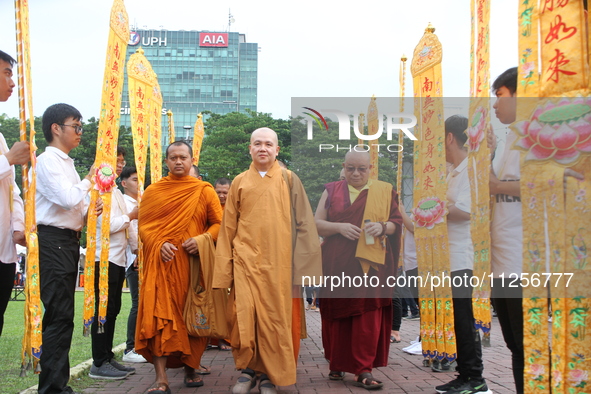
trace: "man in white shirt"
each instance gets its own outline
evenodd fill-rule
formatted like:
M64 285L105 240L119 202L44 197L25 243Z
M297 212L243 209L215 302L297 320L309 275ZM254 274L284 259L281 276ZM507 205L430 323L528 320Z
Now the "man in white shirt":
M126 362L130 362L143 363L148 361L144 357L135 352L135 336L139 295L138 266L137 258L138 246L138 238L137 234L138 228L137 223L137 219L131 221L128 230L128 244L126 254L126 260L127 266L125 275L130 292L132 304L129 314L127 325L127 333L126 348L122 360ZM120 176L121 182L124 192L124 198L128 211L131 211L138 206L137 200L138 190L138 179L136 167L125 167Z
M29 160L29 143L22 141L16 142L10 151L3 136L0 132L0 337L2 333L4 321L3 317L9 301L14 282L17 261L16 244L25 246L24 225L24 208L19 189L15 181L14 165L26 164ZM0 50L0 102L6 102L11 95L15 84L12 78L12 68L15 63L14 58Z
M69 355L74 324L74 296L78 269L80 233L84 225L88 206L88 193L91 187L91 177L94 172L93 167L82 181L75 168L73 160L68 156L69 152L80 144L82 132L82 116L77 109L67 104L55 104L47 108L42 118L42 127L45 139L49 144L44 153L37 158L37 168L36 210L39 240L39 258L41 299L45 308L43 320L41 367L38 389L39 394L73 393L67 384L69 380ZM102 212L102 200L98 199L96 212L99 216Z
M112 351L116 320L121 308L122 289L125 278L125 271L127 255L128 237L128 229L132 220L137 220L138 212L137 206L128 211L122 192L117 187L112 190L112 197L110 217L110 235L108 265L108 296L106 316L106 321L102 326L103 332L99 332L98 314L100 293L99 276L95 275L95 314L93 323L91 327L92 349L93 363L89 372L89 377L97 379L105 379L114 380L123 379L136 372L134 368L121 365L115 359ZM99 217L97 221L97 229L95 263L95 272L100 272L101 241L100 237L103 218ZM122 147L118 147L116 173L121 175L125 162L125 151Z
M454 316L454 326L457 349L457 367L458 377L450 382L436 387L438 393L456 394L491 393L482 375L483 368L481 342L479 334L475 327L472 306L472 288L470 281L473 272L474 254L470 230L471 197L468 170L468 153L465 145L467 138L465 131L468 126L468 119L459 115L455 115L448 118L445 122L445 137L446 161L454 166L447 178L447 189L448 211L447 219Z

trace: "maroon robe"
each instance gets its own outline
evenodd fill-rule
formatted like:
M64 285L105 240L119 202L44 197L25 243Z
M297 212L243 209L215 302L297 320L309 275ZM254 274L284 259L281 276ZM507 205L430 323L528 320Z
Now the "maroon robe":
M400 248L400 239L402 218L397 205L398 198L397 193L393 189L389 221L396 223L396 232L386 238L386 255L385 264L377 271L371 268L367 275L378 277L381 286L349 289L340 289L330 292L330 283L325 284L328 288L322 288L320 306L322 321L322 331L325 356L330 361L330 370L347 372L357 374L370 371L374 368L387 365L390 342L392 315L392 299L393 289L386 285L388 277L395 278ZM322 246L323 266L323 275L343 277L342 275L363 277L363 273L359 260L355 258L357 241L348 240L339 233L326 238ZM363 216L369 190L363 190L352 205L350 201L347 181L339 181L325 185L328 195L326 205L328 222L351 223L362 228Z

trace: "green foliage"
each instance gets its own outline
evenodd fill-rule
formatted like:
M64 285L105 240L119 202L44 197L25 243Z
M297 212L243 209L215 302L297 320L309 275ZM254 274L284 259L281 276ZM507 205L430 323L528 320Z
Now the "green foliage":
M3 360L0 364L0 393L17 393L38 383L38 376L31 371L27 371L27 377L19 378L21 362L21 343L23 334L25 302L10 301L4 316L5 320L2 335L0 339L0 350ZM75 308L74 331L70 353L70 365L74 366L92 357L90 337L82 336L83 328L82 318L83 310L83 291L77 291L75 297ZM126 341L127 319L131 305L131 297L129 293L122 293L122 306L115 329L114 346ZM69 382L78 392L96 382L91 379L82 379L78 382Z
M94 162L96 155L96 150L98 130L98 119L92 117L83 123L83 132L81 144L76 148L71 151L69 155L74 159L76 169L81 178L87 175L90 168ZM4 115L0 115L0 131L4 136L9 147L20 139L19 122L19 118L10 118ZM121 126L119 136L119 146L122 146L126 151L126 162L133 166L134 160L134 156L131 132L129 128ZM43 134L41 121L41 117L35 117L35 142L38 148L37 155L42 154L48 145ZM15 166L17 183L22 190L22 166ZM29 122L27 122L27 134L29 127Z
M247 109L247 114L234 112L224 115L214 114L210 112L204 112L209 116L204 125L205 135L200 156L199 168L204 180L212 182L221 177L227 177L232 179L237 175L247 170L252 160L248 148L251 133L258 128L269 127L278 133L280 151L277 159L284 161L288 166L291 160L291 142L289 122L281 119L274 119L269 114L253 112Z

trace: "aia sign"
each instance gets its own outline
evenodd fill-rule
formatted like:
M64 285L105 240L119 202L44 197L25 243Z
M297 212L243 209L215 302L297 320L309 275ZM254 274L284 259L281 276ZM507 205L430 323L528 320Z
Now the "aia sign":
M199 38L200 46L205 47L228 47L228 33L200 33Z

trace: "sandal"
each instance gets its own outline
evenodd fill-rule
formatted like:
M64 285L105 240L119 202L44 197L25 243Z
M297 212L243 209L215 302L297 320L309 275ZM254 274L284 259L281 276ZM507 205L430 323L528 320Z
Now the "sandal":
M198 369L195 370L195 373L201 375L207 375L211 373L211 371L209 368L202 365L200 365Z
M277 394L277 391L275 386L266 375L262 375L260 380L259 387L260 394Z
M401 341L402 340L398 340L393 336L391 336L390 341L390 343L400 343Z
M155 382L146 390L145 394L171 394L171 391L168 385L168 384L161 382Z
M331 370L329 374L329 379L332 380L343 380L345 375L345 372L341 371L333 371Z
M229 351L233 348L224 340L219 340L218 349L222 351Z
M360 374L355 381L352 382L353 386L362 387L368 390L374 390L379 389L383 387L383 383L373 378L372 374L370 372L366 372Z
M204 383L200 375L195 372L195 373L190 374L186 374L184 378L184 383L186 387L200 387L204 385Z
M233 386L232 391L233 394L248 394L252 388L256 385L256 375L252 375L243 371L239 377L235 385Z

